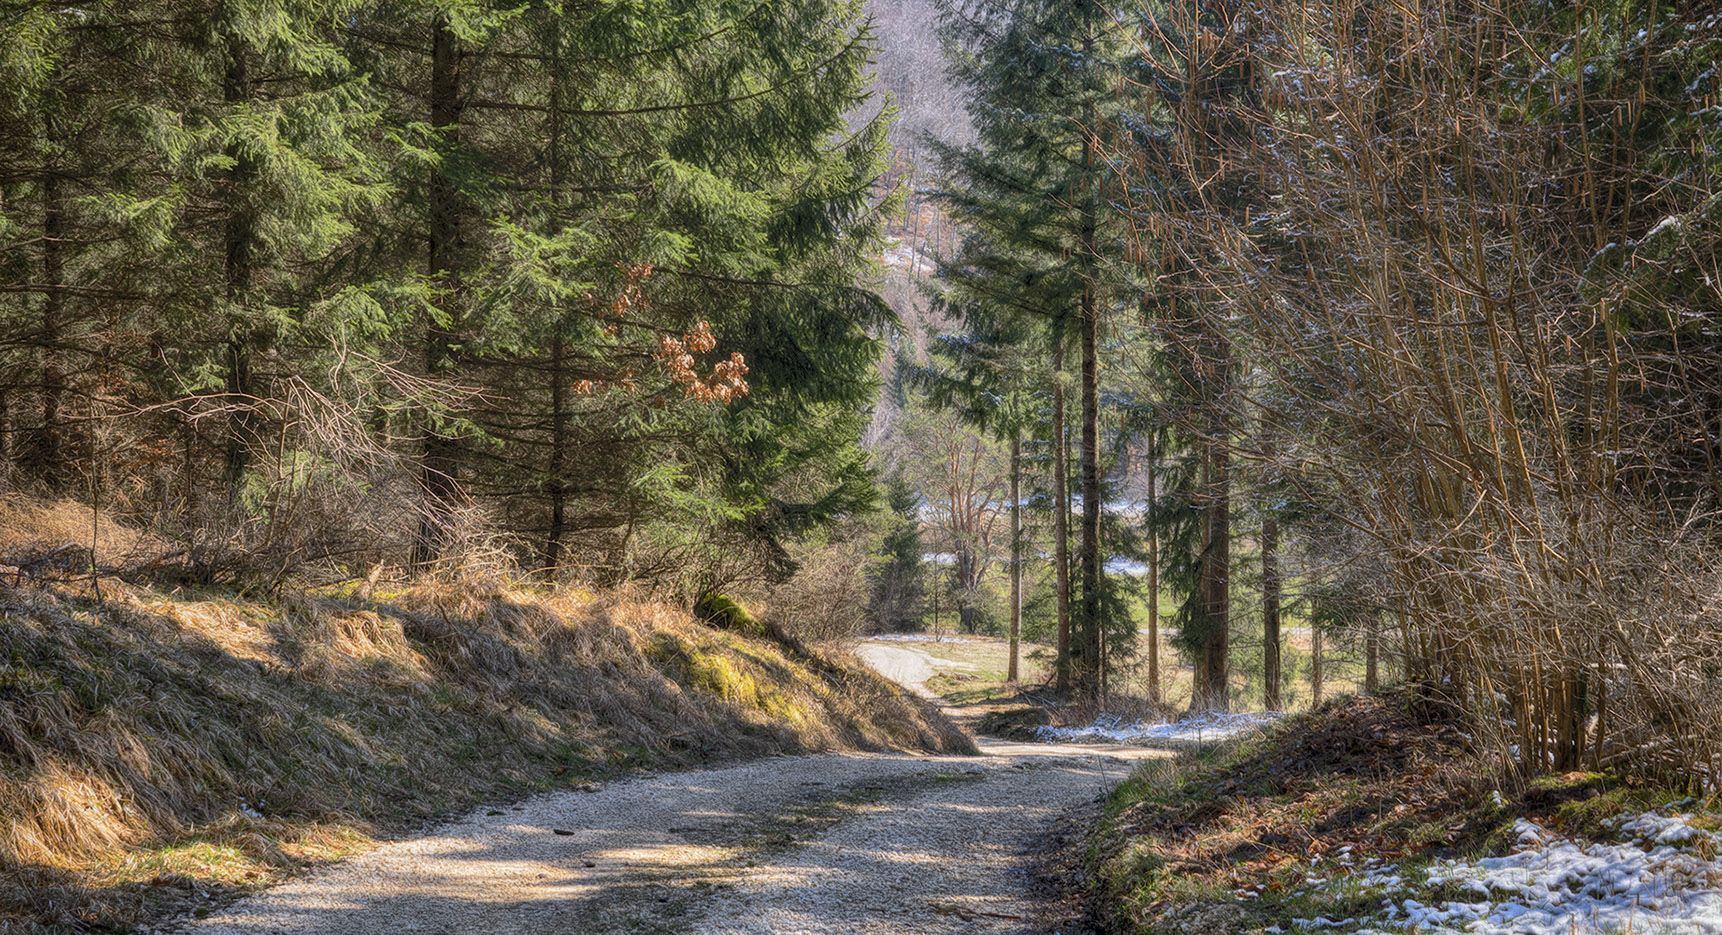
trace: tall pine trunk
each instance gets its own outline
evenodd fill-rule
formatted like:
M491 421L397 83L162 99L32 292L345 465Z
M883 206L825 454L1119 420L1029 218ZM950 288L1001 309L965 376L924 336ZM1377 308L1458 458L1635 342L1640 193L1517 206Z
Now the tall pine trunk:
M1149 580L1148 609L1149 613L1148 686L1150 703L1159 704L1162 699L1159 658L1159 608L1160 570L1158 513L1157 508L1157 474L1159 467L1158 438L1151 436L1149 443L1148 489L1149 565L1148 572Z
M444 318L427 322L424 368L432 377L449 372L455 366L452 357L459 327L455 277L455 255L459 238L460 217L459 192L447 172L440 168L434 174L430 188L428 254L427 269L432 280L443 290ZM412 564L421 567L438 559L447 543L448 528L459 495L458 452L454 440L430 419L426 421L419 483L423 494L419 532L414 543ZM433 27L429 107L431 124L439 133L439 142L445 152L453 147L459 114L460 71L461 55L456 38L447 20L439 15Z
M1093 179L1085 177L1086 194L1081 231L1084 277L1079 320L1081 353L1081 431L1080 478L1083 500L1082 529L1082 602L1080 618L1081 643L1078 692L1091 701L1100 701L1103 662L1102 658L1101 583L1103 557L1100 536L1101 498L1099 469L1098 354L1099 313L1096 280L1096 206L1093 199ZM1084 140L1085 170L1092 173L1093 140ZM1092 48L1089 39L1084 48Z
M63 407L67 375L62 365L62 341L65 322L64 261L65 236L62 182L57 172L51 168L44 174L42 185L43 209L43 245L42 260L45 292L41 322L41 421L32 454L32 474L52 492L61 492L67 480L65 453Z
M1069 580L1069 511L1068 472L1066 452L1065 393L1062 378L1065 357L1062 328L1055 328L1053 403L1052 422L1054 501L1055 515L1054 519L1057 634L1056 687L1061 693L1071 687Z
M1100 491L1098 461L1099 429L1098 424L1097 339L1098 325L1091 285L1084 295L1081 326L1082 364L1081 405L1082 415L1080 477L1083 500L1081 549L1082 598L1080 620L1081 641L1077 691L1091 701L1098 700L1101 674L1101 569L1103 557L1100 540Z
M567 469L569 435L566 360L566 351L561 320L552 325L559 330L552 337L550 361L551 398L550 441L547 492L550 499L550 516L542 560L544 575L553 577L563 561L566 529L567 487L564 475ZM565 69L560 18L554 18L551 25L548 78L550 86L546 157L553 210L549 223L552 236L560 219L566 178L562 150Z
M557 571L563 558L566 517L567 490L564 478L567 462L568 430L564 341L558 334L552 341L551 358L551 440L548 470L548 494L550 498L550 520L542 557L543 572L549 577Z
M253 159L241 147L232 144L226 153L234 162L227 175L227 216L224 233L224 295L231 332L228 337L225 390L230 411L224 448L223 479L229 509L237 505L259 426L252 375L253 336L243 309L250 297L256 263L257 234L255 221L243 195L257 171ZM223 100L232 106L251 98L247 52L241 38L229 39Z
M1222 439L1210 438L1202 443L1203 506L1205 510L1201 559L1197 584L1202 612L1203 638L1197 663L1196 682L1197 690L1193 696L1194 709L1204 712L1223 712L1229 710L1229 568L1230 512L1229 453Z
M1281 688L1281 582L1278 565L1279 524L1264 505L1261 535L1262 586L1263 592L1264 690L1264 705L1267 710L1277 711L1282 709Z
M1010 464L1011 525L1009 651L1007 670L1007 681L1013 683L1019 681L1019 650L1022 603L1022 546L1020 502L1021 429L1013 423L1011 439Z

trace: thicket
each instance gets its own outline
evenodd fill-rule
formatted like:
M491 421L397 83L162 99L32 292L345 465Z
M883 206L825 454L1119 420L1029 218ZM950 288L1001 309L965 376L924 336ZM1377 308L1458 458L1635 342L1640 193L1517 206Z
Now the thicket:
M1246 211L1217 210L1211 188L1185 199L1157 198L1147 185L1138 211L1146 238L1209 257L1201 299L1214 317L1248 334L1259 382L1233 410L1258 425L1245 453L1356 531L1350 563L1378 568L1376 598L1396 616L1410 676L1473 715L1526 772L1623 763L1710 783L1717 747L1713 591L1717 496L1716 248L1722 204L1716 185L1722 135L1715 96L1722 18L1704 4L1496 4L1206 6L1197 17L1149 20L1190 37L1162 75L1229 70L1244 77L1250 93L1200 100L1231 129L1217 134L1182 116L1173 93L1151 99L1170 140L1154 171L1196 166L1194 148L1248 183Z
M0 5L0 475L15 488L81 499L145 525L177 544L161 567L192 582L275 585L306 566L352 575L378 563L434 568L498 555L527 567L605 582L646 578L693 596L734 579L787 576L794 537L869 504L874 488L856 444L874 387L875 336L891 312L862 284L891 200L878 190L888 114L851 122L868 93L863 71L875 45L857 0L776 3L290 2L151 2Z
M1169 0L1136 4L951 1L943 5L956 74L974 90L975 143L945 149L945 205L967 226L965 243L940 263L941 293L959 326L941 375L989 400L982 414L959 392L943 400L982 431L994 431L1016 373L1031 374L1022 437L1054 440L1030 471L1055 499L1045 552L1061 578L1061 674L1089 698L1111 667L1082 659L1120 620L1103 602L1124 546L1103 541L1100 499L1132 500L1154 581L1182 599L1169 622L1196 675L1196 708L1223 707L1237 683L1230 631L1259 618L1265 699L1278 702L1283 616L1364 648L1368 685L1403 676L1470 714L1502 756L1524 772L1618 764L1713 783L1721 696L1713 600L1722 456L1719 352L1722 118L1716 63L1722 56L1722 14L1700 2L1323 4ZM988 344L1000 332L1022 356L1007 367ZM1071 471L1061 441L1074 435L1083 469ZM1077 426L1063 404L1067 389L1083 400Z

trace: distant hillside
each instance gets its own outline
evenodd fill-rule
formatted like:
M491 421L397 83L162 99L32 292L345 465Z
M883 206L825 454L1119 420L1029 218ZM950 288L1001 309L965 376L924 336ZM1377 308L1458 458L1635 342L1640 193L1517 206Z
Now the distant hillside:
M954 142L967 142L973 135L965 105L965 96L948 78L937 29L939 14L932 0L868 0L868 14L873 18L881 46L875 69L877 86L892 95L901 112L892 140L894 148L916 150L915 140L923 133Z

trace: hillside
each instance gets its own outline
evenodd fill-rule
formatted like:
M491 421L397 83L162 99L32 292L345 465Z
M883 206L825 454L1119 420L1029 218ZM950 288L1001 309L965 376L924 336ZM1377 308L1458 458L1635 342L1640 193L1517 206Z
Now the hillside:
M498 582L477 585L421 582L393 593L325 592L264 601L223 594L166 592L105 579L99 600L81 579L11 587L0 585L0 809L8 815L0 845L0 930L74 930L113 926L201 906L479 804L599 780L638 767L701 764L783 752L852 749L968 751L968 741L928 708L847 660L813 653L792 644L715 630L663 603Z

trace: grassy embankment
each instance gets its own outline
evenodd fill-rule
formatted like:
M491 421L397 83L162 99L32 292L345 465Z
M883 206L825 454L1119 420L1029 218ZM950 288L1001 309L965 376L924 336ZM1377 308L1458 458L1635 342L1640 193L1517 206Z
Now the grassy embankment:
M1599 774L1579 773L1543 778L1516 790L1475 757L1458 725L1430 717L1412 704L1408 692L1395 692L1383 697L1343 699L1291 720L1266 737L1147 762L1112 795L1093 835L1086 869L1103 929L1110 932L1223 934L1302 930L1293 919L1358 920L1333 930L1347 931L1381 916L1383 892L1350 885L1366 868L1390 865L1406 882L1387 895L1431 901L1478 898L1450 885L1425 886L1418 883L1434 861L1505 855L1514 848L1520 818L1579 840L1608 839L1607 819L1667 804L1678 795Z
M202 907L478 805L587 783L637 768L690 765L763 754L853 748L961 751L973 748L939 715L851 660L808 651L790 642L713 630L677 609L648 601L500 583L481 585L425 582L369 596L347 589L258 601L229 594L164 591L105 578L99 600L87 580L64 576L19 586L6 574L0 588L0 931L123 929L140 920ZM0 545L14 551L23 537L57 535L55 512L11 503L0 516Z

